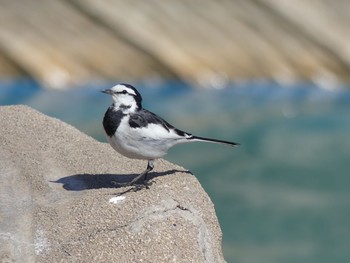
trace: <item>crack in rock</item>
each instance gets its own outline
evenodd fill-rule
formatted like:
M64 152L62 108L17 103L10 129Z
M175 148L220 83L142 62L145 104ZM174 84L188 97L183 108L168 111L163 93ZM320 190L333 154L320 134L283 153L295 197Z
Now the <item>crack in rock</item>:
M128 224L127 228L131 233L136 234L142 230L147 223L154 221L160 221L170 216L168 215L176 214L189 221L198 228L197 242L200 250L206 262L215 262L215 258L212 245L214 243L212 234L208 228L205 222L198 212L198 211L193 208L189 208L182 205L177 201L173 199L168 199L162 201L160 205L151 206L147 208L142 212L141 211L142 216L138 217Z

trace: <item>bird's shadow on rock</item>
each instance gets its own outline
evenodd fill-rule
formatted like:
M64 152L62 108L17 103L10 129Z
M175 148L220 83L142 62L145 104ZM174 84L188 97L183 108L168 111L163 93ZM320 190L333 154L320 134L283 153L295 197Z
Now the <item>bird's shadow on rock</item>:
M63 186L63 188L69 191L80 191L90 189L113 188L119 188L124 182L124 184L129 182L139 174L90 174L84 173L86 174L77 174L64 177L61 178L56 181L51 181L54 183L61 183ZM167 171L161 172L152 172L147 175L147 179L151 180L156 177L168 175L173 174L178 172L185 173L190 173L189 171L172 169Z

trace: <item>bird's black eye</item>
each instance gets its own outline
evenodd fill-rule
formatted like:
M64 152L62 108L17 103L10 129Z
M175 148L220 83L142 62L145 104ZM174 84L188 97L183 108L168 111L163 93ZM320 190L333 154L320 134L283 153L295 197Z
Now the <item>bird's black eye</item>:
M124 90L123 89L122 94L127 94L127 92L128 91Z

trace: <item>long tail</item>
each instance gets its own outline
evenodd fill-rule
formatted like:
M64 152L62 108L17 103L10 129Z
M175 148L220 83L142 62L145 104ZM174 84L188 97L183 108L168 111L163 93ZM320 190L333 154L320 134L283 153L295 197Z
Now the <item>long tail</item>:
M221 140L207 138L195 136L192 135L192 136L188 138L189 141L193 140L194 141L198 141L209 142L213 143L224 144L234 147L238 146L241 144L234 142L232 142Z

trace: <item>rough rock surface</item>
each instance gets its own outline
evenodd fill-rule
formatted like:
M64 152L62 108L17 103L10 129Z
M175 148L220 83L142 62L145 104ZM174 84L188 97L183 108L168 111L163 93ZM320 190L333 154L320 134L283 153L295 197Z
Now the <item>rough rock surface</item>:
M107 144L98 142L61 121L44 115L26 106L2 106L0 112L0 262L224 262L221 247L221 232L212 203L194 176L184 169L163 160L156 161L155 171L150 174L153 182L150 188L135 192L131 191L127 192L128 188L117 188L114 183L129 180L146 167L146 162L127 159L119 155Z

